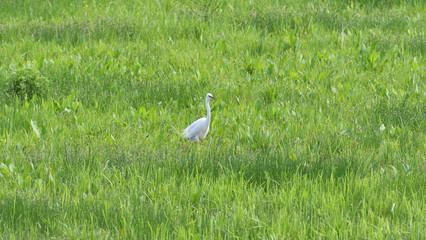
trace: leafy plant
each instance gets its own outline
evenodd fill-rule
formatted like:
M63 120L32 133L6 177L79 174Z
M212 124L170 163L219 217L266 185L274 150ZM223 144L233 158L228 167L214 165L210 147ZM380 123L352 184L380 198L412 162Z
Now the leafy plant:
M384 54L380 54L380 52L377 52L376 49L377 42L375 42L369 47L368 47L363 44L362 43L362 48L360 52L360 55L363 61L363 64L366 70L375 70L379 72L383 71L382 70L383 64L387 62L386 57L382 56Z
M49 80L42 75L35 67L31 66L27 66L22 68L17 69L10 77L7 83L8 89L9 94L18 96L21 99L29 99L36 95L41 97L45 97L47 93L47 89Z

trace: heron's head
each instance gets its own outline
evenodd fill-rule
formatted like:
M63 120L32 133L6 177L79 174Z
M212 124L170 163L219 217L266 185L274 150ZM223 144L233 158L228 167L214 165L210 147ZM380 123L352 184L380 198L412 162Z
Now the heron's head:
M206 96L206 101L215 100L217 99L211 94L209 92Z

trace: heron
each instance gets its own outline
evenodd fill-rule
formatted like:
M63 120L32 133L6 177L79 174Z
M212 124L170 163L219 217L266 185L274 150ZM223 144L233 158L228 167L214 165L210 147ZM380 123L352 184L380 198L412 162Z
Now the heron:
M209 130L210 121L211 115L210 107L209 104L210 100L216 100L216 99L212 94L208 93L207 94L205 100L205 102L207 110L207 117L205 118L201 118L197 120L190 125L183 131L182 136L186 137L189 142L197 141L196 142L200 141L200 145L202 145L202 143L206 136Z

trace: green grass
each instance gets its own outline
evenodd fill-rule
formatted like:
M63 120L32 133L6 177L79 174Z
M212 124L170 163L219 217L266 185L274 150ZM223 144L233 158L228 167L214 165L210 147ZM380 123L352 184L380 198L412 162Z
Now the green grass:
M238 0L213 3L209 1L25 1L7 0L1 3L0 18L0 238L9 239L85 238L178 239L288 239L422 239L426 237L425 187L426 109L426 37L426 5L424 1L248 1ZM50 81L45 98L19 99L6 91L8 81L16 70L32 66ZM211 129L202 147L186 142L179 133L193 121L205 115L204 96L208 91L219 99L212 103Z

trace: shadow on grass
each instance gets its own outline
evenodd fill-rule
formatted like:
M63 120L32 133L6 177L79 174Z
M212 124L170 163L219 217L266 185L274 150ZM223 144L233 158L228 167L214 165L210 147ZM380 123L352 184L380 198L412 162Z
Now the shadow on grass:
M360 177L364 177L366 173L370 171L371 165L369 161L361 162L353 157L347 157L340 155L324 157L315 160L311 160L307 157L302 157L296 160L291 160L288 155L252 153L253 154L237 154L230 152L228 153L220 153L208 156L197 156L197 154L191 153L185 156L177 156L175 161L164 161L165 167L169 171L169 175L177 176L178 178L186 176L203 175L210 179L214 179L224 175L236 179L244 179L247 183L265 187L268 182L282 183L292 178L294 174L305 176L312 179L316 179L320 177L328 178L332 177L337 178L342 178L349 174L354 174Z
M425 129L426 109L426 105L419 102L415 104L407 104L409 96L407 95L400 103L392 104L380 103L376 106L375 110L376 114L383 123L388 126L406 126L411 128L414 130L421 129Z
M17 233L26 234L36 232L46 233L54 230L57 223L55 223L60 214L60 210L48 203L48 200L36 199L31 199L23 197L17 195L13 196L9 195L0 195L0 218L4 228L9 229L13 229Z
M6 233L9 232L21 239L30 238L36 239L42 237L63 237L69 234L79 236L89 236L98 230L102 228L101 234L122 236L126 236L121 234L131 233L126 227L138 226L140 230L136 234L140 237L144 238L149 237L152 233L151 226L165 226L167 209L164 207L157 207L155 211L151 208L147 207L149 203L143 204L138 194L132 194L131 202L136 204L131 204L132 212L127 209L123 211L120 198L113 198L100 204L99 201L85 200L74 201L59 205L60 198L52 196L50 200L36 199L32 199L22 196L18 196L0 195L0 221L2 225L0 228L0 232ZM173 228L173 225L169 225L170 232ZM64 199L66 202L71 199ZM118 228L122 232L116 231Z

